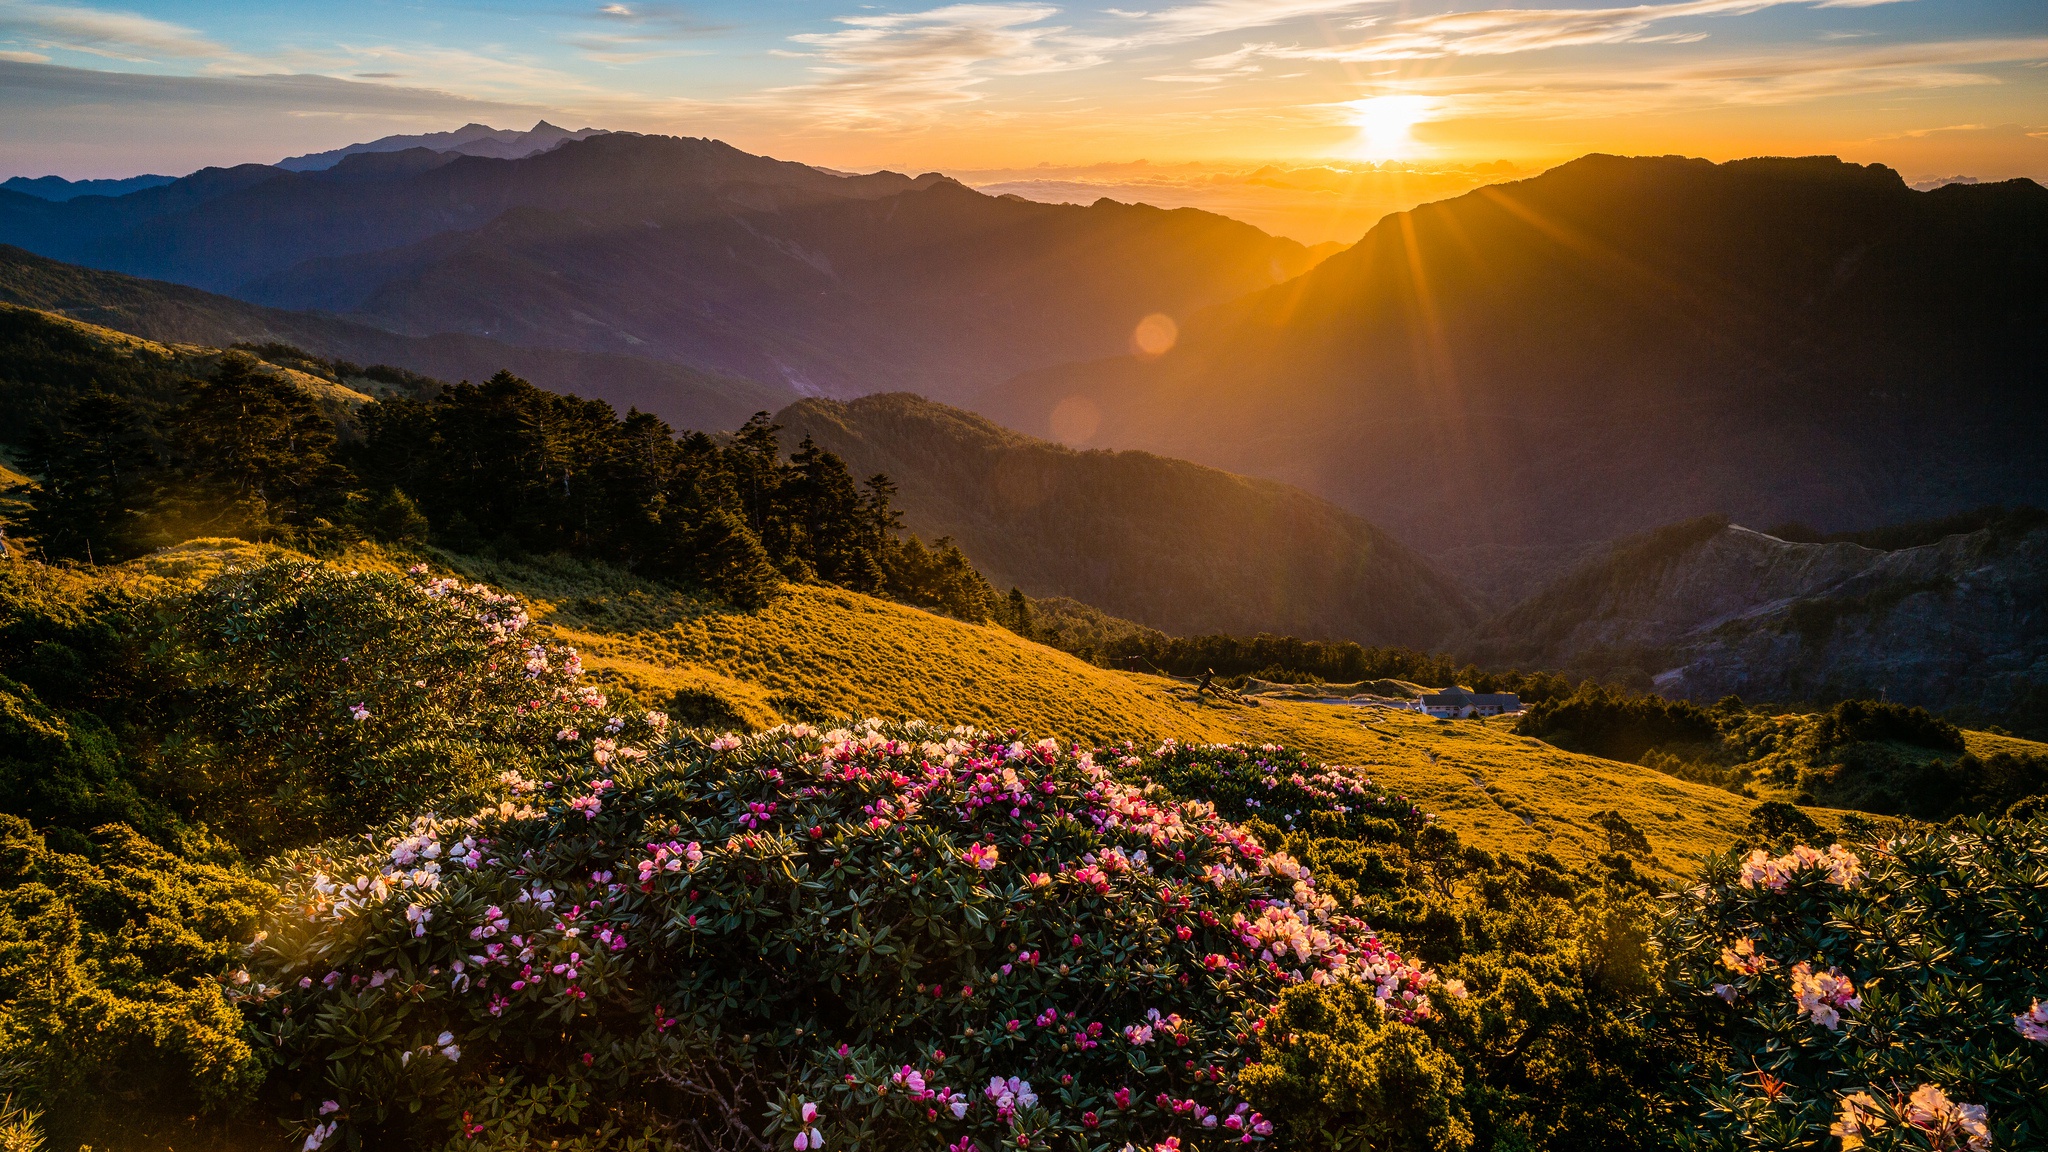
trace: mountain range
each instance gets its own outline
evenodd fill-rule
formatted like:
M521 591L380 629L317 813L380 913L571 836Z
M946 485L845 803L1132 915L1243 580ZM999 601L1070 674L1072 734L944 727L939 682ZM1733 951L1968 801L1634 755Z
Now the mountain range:
M1833 530L1932 517L1983 504L2039 502L2048 485L2048 339L2048 190L2026 179L1914 192L1892 170L1822 158L1737 161L1590 156L1527 179L1386 217L1361 242L1299 278L1193 317L1164 356L1122 356L1026 373L970 403L1005 426L1083 446L1139 448L1297 484L1379 524L1505 606L1533 592L1601 542L1695 515L1722 512L1748 524L1800 520Z
M567 141L583 139L604 132L599 129L566 130L541 120L530 130L497 129L473 122L453 131L410 135L393 135L324 152L304 154L279 161L274 166L294 173L330 169L345 159L358 154L400 152L422 147L438 153L516 159L545 151Z
M1994 511L1876 548L1851 540L1794 542L1708 516L1624 540L1512 609L1484 623L1459 644L1463 653L1482 662L1567 669L1596 676L1620 675L1668 696L1710 701L1732 693L1751 700L1810 701L1880 697L1969 717L1994 717L2038 731L2048 727L2048 512Z
M202 171L155 189L60 203L0 192L0 240L58 260L185 284L280 308L324 310L408 336L462 334L525 347L622 354L743 376L817 396L909 389L944 400L964 397L1026 370L1127 351L1137 324L1155 312L1177 317L1295 277L1326 254L1214 214L1100 202L1082 208L981 195L939 175L848 175L747 154L717 141L608 132L515 160L459 155L426 147L356 153L323 170L294 172L260 164Z
M789 444L805 436L842 457L857 476L885 472L895 484L906 527L924 537L951 536L998 588L1019 587L1032 597L1067 597L1176 635L1270 633L1426 647L1443 643L1476 621L1477 611L1462 587L1373 525L1298 489L1141 452L1079 451L1009 431L981 417L908 394L884 394L851 401L804 400L776 414Z
M45 311L163 343L214 346L284 343L324 358L366 366L389 365L443 380L481 380L506 369L547 389L605 400L622 411L634 407L656 414L675 427L713 430L736 427L757 411L772 411L797 399L795 392L741 377L620 354L520 347L470 335L405 336L329 315L269 308L178 285L68 265L0 244L0 303Z

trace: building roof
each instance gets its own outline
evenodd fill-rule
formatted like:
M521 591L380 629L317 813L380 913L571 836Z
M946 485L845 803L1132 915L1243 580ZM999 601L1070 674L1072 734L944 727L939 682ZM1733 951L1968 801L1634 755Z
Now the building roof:
M1504 708L1518 708L1520 704L1518 695L1511 693L1474 693L1461 688L1452 688L1440 693L1425 694L1419 699L1425 707L1497 706Z

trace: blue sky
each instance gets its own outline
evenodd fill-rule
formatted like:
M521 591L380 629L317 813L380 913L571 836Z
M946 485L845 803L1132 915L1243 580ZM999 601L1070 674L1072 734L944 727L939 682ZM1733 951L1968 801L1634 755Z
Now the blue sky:
M2041 0L1673 0L1656 3L1499 4L1476 0L1126 0L1104 5L1022 0L951 4L536 2L455 3L144 0L124 4L0 1L0 174L100 176L280 157L395 132L439 130L470 120L521 127L542 116L561 124L718 136L752 150L848 168L987 169L1148 159L1213 163L1326 157L1444 167L1498 160L1537 165L1593 150L1708 155L1831 152L1923 174L2048 177L2048 4Z

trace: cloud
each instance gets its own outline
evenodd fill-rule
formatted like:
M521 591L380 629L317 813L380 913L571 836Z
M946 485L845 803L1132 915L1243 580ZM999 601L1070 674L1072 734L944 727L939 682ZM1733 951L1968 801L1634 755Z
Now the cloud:
M193 30L175 24L134 13L107 11L85 7L52 5L11 0L0 0L0 36L27 41L37 48L74 51L132 62L153 62L164 59L211 60L234 56L228 49Z
M0 61L5 61L21 63L44 63L49 61L51 57L40 53L24 51L7 50L0 52Z
M815 82L773 91L781 99L798 98L827 119L847 126L923 119L942 107L978 100L975 88L996 77L1028 75L1085 68L1105 61L1108 42L1074 34L1069 27L1043 23L1060 10L1045 4L962 3L919 12L838 17L842 30L793 35L790 40L811 50L790 55L811 59Z
M1334 15L1373 6L1387 0L1205 0L1201 2L1148 11L1107 10L1112 15L1124 18L1140 31L1129 39L1136 44L1152 45L1198 39L1213 35L1266 27L1298 19Z
M1907 0L1831 0L1815 5L1812 0L1683 0L1677 3L1639 4L1608 8L1513 8L1431 14L1392 21L1382 33L1347 46L1272 48L1267 54L1300 59L1352 62L1504 55L1566 47L1631 43L1690 43L1706 37L1704 32L1653 33L1654 26L1668 20L1749 14L1793 4L1816 7L1864 7Z
M139 171L185 172L206 164L235 164L330 148L387 134L441 129L468 121L527 124L543 116L561 117L557 108L526 103L480 100L430 88L361 82L316 75L185 76L119 72L0 60L0 108L6 108L7 131L0 134L0 172L59 172L74 177L130 175Z
M667 3L613 3L607 3L583 15L596 28L566 36L565 42L581 50L586 58L605 63L628 63L695 53L673 45L727 30L725 26L702 21L687 10Z
M1716 105L1780 105L1853 95L1996 85L2000 80L1978 69L2048 58L2048 37L1875 45L1831 44L1654 66L1585 70L1527 71L1472 77L1429 77L1409 81L1403 89L1437 96L1446 102L1445 118L1503 115L1540 118L1611 117Z

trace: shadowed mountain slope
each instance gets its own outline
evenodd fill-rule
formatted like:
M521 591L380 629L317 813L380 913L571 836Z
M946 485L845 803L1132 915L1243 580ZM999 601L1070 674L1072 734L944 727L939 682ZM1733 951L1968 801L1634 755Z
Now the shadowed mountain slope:
M1013 428L1078 444L1143 448L1298 484L1382 525L1506 602L1527 594L1591 543L1717 510L1756 524L1798 519L1829 529L1924 518L1989 503L2040 503L2048 489L2047 341L2048 321L2048 189L2024 180L1913 192L1890 170L1819 158L1730 162L1590 156L1529 179L1387 217L1362 242L1294 281L1208 312L1185 326L1179 346L1158 359L1118 358L1029 373L974 401L977 408Z
M795 396L786 389L680 365L615 354L514 346L475 336L452 334L409 337L325 315L268 308L182 286L68 265L0 245L0 302L55 313L156 341L222 347L239 342L291 344L316 355L365 365L386 364L445 380L483 380L503 368L549 390L605 400L622 411L634 407L658 415L675 427L734 428L755 412L783 406Z
M1711 517L1662 528L1623 543L1478 629L1461 647L1473 659L1564 668L1596 675L1635 671L1650 675L1658 692L1707 702L1733 693L1755 701L1878 698L1981 717L2048 716L2048 514L2026 511L1993 517L1985 526L1917 546L1884 550L1851 543L1792 543Z
M1140 452L1078 451L1008 431L976 415L903 393L840 402L806 399L777 415L790 443L805 435L844 458L857 476L885 472L896 484L907 527L926 538L951 535L997 587L1017 586L1033 596L1065 596L1175 634L1269 632L1377 644L1433 645L1474 620L1474 606L1456 582L1371 525L1299 489Z
M1127 351L1136 325L1150 313L1185 314L1297 276L1318 259L1305 247L1210 213L1117 204L1053 205L982 195L935 174L850 176L747 154L716 141L615 133L574 140L517 160L448 155L425 148L348 156L328 170L298 173L256 165L200 172L163 188L64 203L0 194L0 241L75 263L162 278L285 308L328 310L410 336L457 333L519 345L634 355L786 384L806 394L852 395L898 387L958 399L1030 368Z

